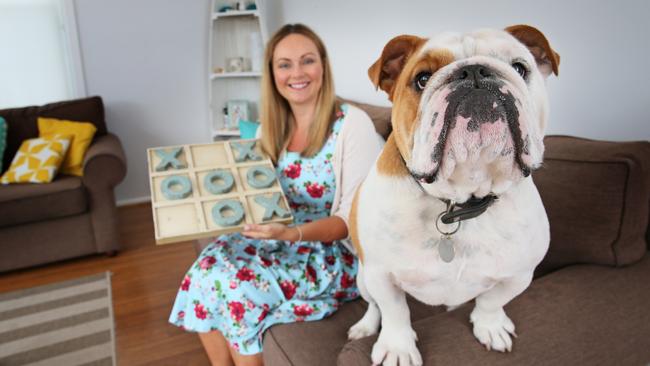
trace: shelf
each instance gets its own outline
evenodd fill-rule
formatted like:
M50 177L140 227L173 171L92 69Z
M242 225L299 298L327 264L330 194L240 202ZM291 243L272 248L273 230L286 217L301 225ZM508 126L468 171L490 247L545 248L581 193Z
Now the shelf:
M215 20L221 18L230 18L235 17L252 16L259 17L259 11L257 10L246 10L242 11L232 10L233 11L219 12L214 12L211 19Z
M259 77L263 76L261 72L226 72L222 73L213 73L209 76L211 80L217 79L228 78L242 78L255 77Z
M206 128L206 133L214 140L223 140L241 137L239 129L226 129L230 117L224 114L230 102L240 102L240 108L244 107L242 102L247 102L247 110L241 112L232 104L231 114L250 121L259 119L259 113L261 94L262 67L264 51L264 46L267 40L266 17L268 13L267 0L247 0L243 2L231 0L210 0L210 9L204 14L208 28L208 66L206 75L209 99L208 107L209 119L209 124ZM250 10L244 10L239 6L243 10L216 11L227 6L244 5L257 8ZM244 60L240 68L234 68L233 58L240 58ZM247 70L239 72L228 72L228 70Z
M220 137L239 137L240 133L239 129L234 130L228 129L220 129L214 130L213 128L212 133L213 138Z

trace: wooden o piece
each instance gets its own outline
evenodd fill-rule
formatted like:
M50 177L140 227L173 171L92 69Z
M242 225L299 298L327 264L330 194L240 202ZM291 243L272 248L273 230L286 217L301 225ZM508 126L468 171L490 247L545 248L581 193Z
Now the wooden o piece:
M161 190L164 197L170 200L177 200L187 198L192 192L192 188L191 183L188 177L184 176L173 175L164 179L161 184ZM171 189L175 186L180 186L180 189Z
M234 179L232 175L229 171L225 170L215 170L206 175L204 179L204 185L207 190L213 194L217 195L227 193L233 188L234 184ZM217 183L218 179L222 181L222 183Z
M244 218L244 209L240 201L232 199L221 201L214 205L211 212L213 221L218 225L223 227L232 226L238 225ZM229 216L224 216L224 212L228 210L233 211L233 215Z
M276 178L275 172L271 169L267 167L260 166L250 168L247 172L247 181L250 186L257 189L266 188L270 187L274 182ZM262 179L258 179L259 175L263 176Z

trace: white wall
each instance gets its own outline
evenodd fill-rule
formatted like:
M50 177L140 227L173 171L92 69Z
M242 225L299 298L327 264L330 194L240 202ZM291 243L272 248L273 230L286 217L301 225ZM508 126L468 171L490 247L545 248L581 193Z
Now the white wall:
M149 194L146 155L146 149L152 147L209 141L207 103L207 48L209 0L182 1L178 0L76 0L75 4L88 95L100 95L105 102L107 128L121 138L128 160L128 171L126 179L116 188L117 201L123 203L147 198Z
M597 139L620 140L650 140L650 77L648 62L650 58L650 2L643 0L610 1L567 0L563 1L513 0L479 1L473 0L438 1L429 0L387 1L363 0L346 1L284 0L280 12L287 23L302 22L310 26L321 36L330 53L337 91L341 96L389 106L385 93L374 91L366 73L369 66L374 62L389 39L397 35L407 33L424 36L443 31L467 31L485 27L502 28L515 24L530 24L543 31L561 57L559 78L551 77L548 82L551 111L548 133L574 135Z
M376 104L389 105L383 91L375 92L366 75L367 69L380 53L385 43L396 34L409 33L423 36L445 30L466 31L482 27L502 27L519 23L531 24L544 31L554 48L561 54L560 77L548 79L551 108L549 132L612 140L650 139L650 99L647 91L650 79L646 64L650 57L648 44L650 3L644 0L627 0L623 2L575 0L544 2L536 0L505 0L487 1L459 0L448 2L429 0L387 1L365 0L268 0L275 16L269 23L272 32L283 22L302 22L314 28L324 40L331 55L338 95ZM145 149L149 147L208 141L207 84L207 38L209 0L75 0L88 94L102 96L106 104L108 128L122 139L129 161L129 170L126 180L117 187L117 199L123 203L149 196Z

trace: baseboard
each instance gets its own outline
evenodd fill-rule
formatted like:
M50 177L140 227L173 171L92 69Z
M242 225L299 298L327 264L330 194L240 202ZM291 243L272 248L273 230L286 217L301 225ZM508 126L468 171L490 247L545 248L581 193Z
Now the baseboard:
M123 206L132 205L149 202L151 201L151 197L149 196L143 196L141 197L132 198L121 200L117 200L117 201L116 205L119 207Z

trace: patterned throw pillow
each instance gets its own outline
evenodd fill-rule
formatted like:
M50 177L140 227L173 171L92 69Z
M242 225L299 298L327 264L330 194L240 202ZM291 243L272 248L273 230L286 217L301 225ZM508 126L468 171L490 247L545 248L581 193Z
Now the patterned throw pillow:
M72 135L70 150L61 168L62 173L79 176L83 176L83 163L86 152L90 145L97 129L92 123L86 122L82 122L39 117L37 122L39 131L39 136L43 137L56 134Z
M17 183L48 183L53 180L64 158L70 144L71 135L52 135L50 136L24 140L12 161L10 167L0 179L0 183L4 184Z
M3 162L4 152L6 148L7 130L7 123L3 117L0 117L0 171L1 173L3 169L2 166Z

